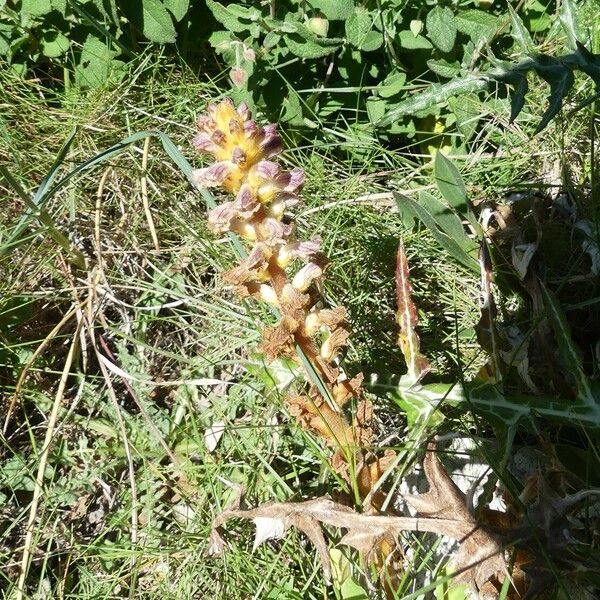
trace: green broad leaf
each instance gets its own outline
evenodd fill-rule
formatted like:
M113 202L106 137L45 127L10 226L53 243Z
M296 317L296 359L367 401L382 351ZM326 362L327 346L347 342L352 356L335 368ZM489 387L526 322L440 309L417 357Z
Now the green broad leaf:
M389 75L386 78L377 88L378 95L383 98L389 98L394 96L403 90L406 80L406 74L402 72L394 72Z
M459 131L464 137L464 141L467 142L470 140L477 130L480 117L479 104L478 98L472 94L456 97L449 98L448 103L456 119L456 125Z
M184 18L188 11L190 2L189 0L163 0L163 3L166 9L171 12L176 22L180 22Z
M427 192L423 191L419 193L419 204L425 208L432 216L437 226L467 252L473 251L476 246L475 242L469 238L460 219L454 210Z
M426 20L426 24L428 36L432 43L443 52L448 53L453 49L457 32L453 11L448 7L435 6L428 14Z
M377 50L383 43L383 34L373 30L375 15L359 5L347 20L345 25L345 29L347 40L350 44L359 49L367 52Z
M228 65L235 66L237 58L235 46L231 43L236 39L234 34L229 31L214 31L209 38L209 42L214 50L218 53L221 54Z
M53 4L51 0L22 0L21 8L22 12L30 15L34 17L37 17L45 15L49 13L54 9Z
M540 288L546 314L552 328L561 355L564 361L567 372L575 379L578 399L582 401L588 406L600 411L600 404L599 399L592 389L591 383L584 371L581 353L573 341L568 323L557 298L544 284L540 282Z
M429 40L423 36L419 34L415 36L410 30L406 30L399 32L398 37L399 42L402 47L409 50L414 50L423 49L425 50L434 48Z
M8 59L10 52L10 44L8 40L0 32L0 56L5 57L8 61Z
M386 100L376 97L372 97L367 99L366 104L367 112L371 123L375 123L380 120L385 113L386 108L387 104Z
M297 33L290 33L285 36L285 41L288 48L293 54L301 58L318 58L329 55L342 45L344 40L340 38L322 38L317 36L311 32L305 26L299 25Z
M455 16L455 24L458 31L467 35L473 41L478 43L482 38L489 42L494 36L501 25L501 18L484 11L475 9L469 9L458 12Z
M282 37L280 34L273 31L268 32L263 41L262 46L265 48L272 48L276 47L279 43Z
M59 12L64 16L65 16L67 7L67 0L51 0L51 2L53 9Z
M461 79L457 79L443 84L435 84L428 86L427 91L416 94L397 104L388 112L378 125L382 127L386 127L406 115L411 115L415 113L430 109L438 104L446 101L452 96L484 90L488 87L489 80L486 76L480 75L469 75Z
M302 110L300 98L296 92L290 88L288 88L288 96L283 100L282 107L281 121L293 124L302 124Z
M259 10L252 13L247 9L243 17L238 10L237 14L234 12L233 5L224 6L213 0L205 0L207 6L213 14L216 20L220 22L227 29L232 32L238 33L249 30L252 22L252 15L256 14L260 15Z
M452 208L462 214L466 214L468 207L468 199L466 189L461 175L456 166L445 156L440 151L435 156L434 173L437 187L442 195Z
M363 587L358 584L356 580L350 577L344 581L340 587L339 593L340 593L342 600L369 600L371 596L369 594Z
M314 8L320 10L329 20L344 20L350 17L350 16L354 10L354 0L309 0L310 5Z
M123 65L122 61L115 61L116 51L110 49L104 41L89 34L84 43L82 49L79 63L76 67L75 72L75 77L78 85L84 88L96 88L102 86L108 79L112 71Z
M456 76L460 73L460 66L458 62L450 63L442 59L436 60L431 59L426 62L431 71L442 77L447 78L452 78Z
M548 124L560 111L562 107L563 101L574 84L575 78L572 70L568 67L559 64L550 68L540 67L536 60L536 71L550 86L549 105L536 129L535 134L541 132Z
M364 40L360 49L364 52L372 52L379 49L384 43L384 38L382 33L374 30L369 32Z
M70 40L64 35L57 31L46 31L42 36L40 44L41 50L43 55L50 58L55 58L65 53L70 48Z
M143 25L142 30L144 35L149 41L157 43L174 43L176 40L176 33L171 16L163 4L158 0L143 0L142 4L143 18Z
M410 213L426 227L437 242L452 257L458 262L474 273L479 274L480 270L478 261L466 252L464 248L452 238L442 231L436 220L429 210L411 198L398 193L394 193L395 200L404 219Z
M530 55L536 55L536 50L533 41L528 31L520 17L515 11L513 7L509 4L508 5L509 12L511 16L512 28L512 34L513 38L520 48L523 53Z

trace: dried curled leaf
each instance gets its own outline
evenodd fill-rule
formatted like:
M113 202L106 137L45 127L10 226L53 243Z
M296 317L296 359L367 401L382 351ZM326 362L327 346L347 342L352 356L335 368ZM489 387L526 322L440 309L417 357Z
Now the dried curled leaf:
M397 321L400 329L398 339L398 343L404 356L408 370L406 378L410 386L418 383L429 371L431 367L425 356L420 353L420 340L416 330L418 319L417 311L411 296L412 292L412 286L410 282L408 261L401 241L397 250L396 279Z

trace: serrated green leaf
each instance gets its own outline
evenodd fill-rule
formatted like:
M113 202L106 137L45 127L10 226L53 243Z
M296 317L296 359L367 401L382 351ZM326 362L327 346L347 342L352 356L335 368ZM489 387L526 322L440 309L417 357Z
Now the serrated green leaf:
M64 35L57 31L46 31L42 36L40 44L41 50L43 55L50 58L55 58L65 53L70 48L70 40Z
M454 18L454 14L449 7L444 7L436 6L427 14L426 23L428 36L432 43L443 52L449 52L453 49L456 37L457 30Z
M310 0L309 2L312 7L320 10L329 20L343 20L349 18L354 9L354 0Z
M265 48L272 48L276 47L279 43L282 37L280 34L273 31L268 32L263 41L262 46Z
M163 0L164 5L167 10L171 12L176 22L180 21L184 18L187 13L190 4L189 0Z
M458 31L467 35L475 42L479 42L482 38L489 42L501 25L501 19L494 15L477 9L469 9L458 12L455 16L455 24Z
M477 97L473 94L470 94L459 97L461 98L453 97L448 99L448 103L455 116L457 128L464 137L465 142L469 141L478 129L478 124L480 117L480 112L478 108L479 104Z
M398 38L400 45L404 48L409 50L424 49L430 49L434 47L429 40L420 34L415 36L410 30L405 30L398 33Z
M520 17L509 3L508 8L511 16L512 28L512 35L514 40L520 47L523 52L529 55L534 55L536 52L534 43L528 31Z
M22 0L21 9L24 13L28 14L34 17L38 17L50 13L53 9L52 0Z
M442 77L446 78L450 78L454 77L460 73L460 66L457 61L450 63L442 59L438 60L431 59L426 62L431 71Z
M412 114L429 109L455 95L479 91L486 89L488 85L488 79L484 76L470 75L462 79L457 79L444 84L435 84L429 87L428 91L416 94L399 103L387 113L378 125L384 127L389 125L407 114Z
M584 404L575 404L556 398L519 395L505 395L499 391L497 387L491 384L478 384L466 386L465 403L471 408L484 416L493 423L499 423L509 427L514 426L524 421L530 421L537 416L561 423L592 428L600 428L600 412L596 406L588 406Z
M174 43L176 40L176 32L170 15L163 4L158 0L143 0L142 7L143 17L143 34L149 41L159 43Z

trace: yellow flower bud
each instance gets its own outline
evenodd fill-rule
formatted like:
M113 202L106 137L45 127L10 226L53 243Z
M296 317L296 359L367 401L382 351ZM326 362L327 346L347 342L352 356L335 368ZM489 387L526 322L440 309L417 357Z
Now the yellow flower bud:
M305 320L304 328L307 336L311 337L317 333L321 326L322 322L318 311L315 311L308 314Z
M259 295L261 299L269 304L274 305L278 305L279 303L277 295L275 290L272 286L265 284L261 284L259 290Z
M281 245L278 252L277 257L277 263L279 267L284 268L289 265L289 264L294 258L293 254L287 245Z

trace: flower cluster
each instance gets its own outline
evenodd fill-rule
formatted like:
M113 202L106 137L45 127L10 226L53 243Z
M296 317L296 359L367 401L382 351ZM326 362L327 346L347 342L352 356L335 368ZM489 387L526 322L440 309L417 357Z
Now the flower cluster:
M248 255L238 266L224 274L224 278L241 297L253 296L276 307L281 315L278 324L263 331L261 349L269 359L285 356L296 358L300 349L317 371L327 389L328 399L312 384L306 394L288 395L287 402L290 412L302 427L319 435L336 450L331 460L332 467L346 475L349 462L355 462L358 484L363 495L368 494L385 465L382 461L368 460L364 448L371 442L372 434L369 424L372 414L371 404L361 394L362 373L353 378L347 377L339 365L339 358L349 335L345 308L325 308L318 289L328 262L320 251L321 240L317 237L303 242L294 238L294 222L288 210L300 204L300 195L304 182L304 172L298 168L286 170L274 158L282 151L282 143L274 124L259 127L245 103L236 108L229 98L217 104L211 104L197 122L198 132L192 143L199 151L213 156L216 162L194 172L195 181L202 187L219 187L235 195L235 200L220 205L209 213L209 228L215 233L234 232L251 244ZM353 417L348 420L341 409L355 398Z

